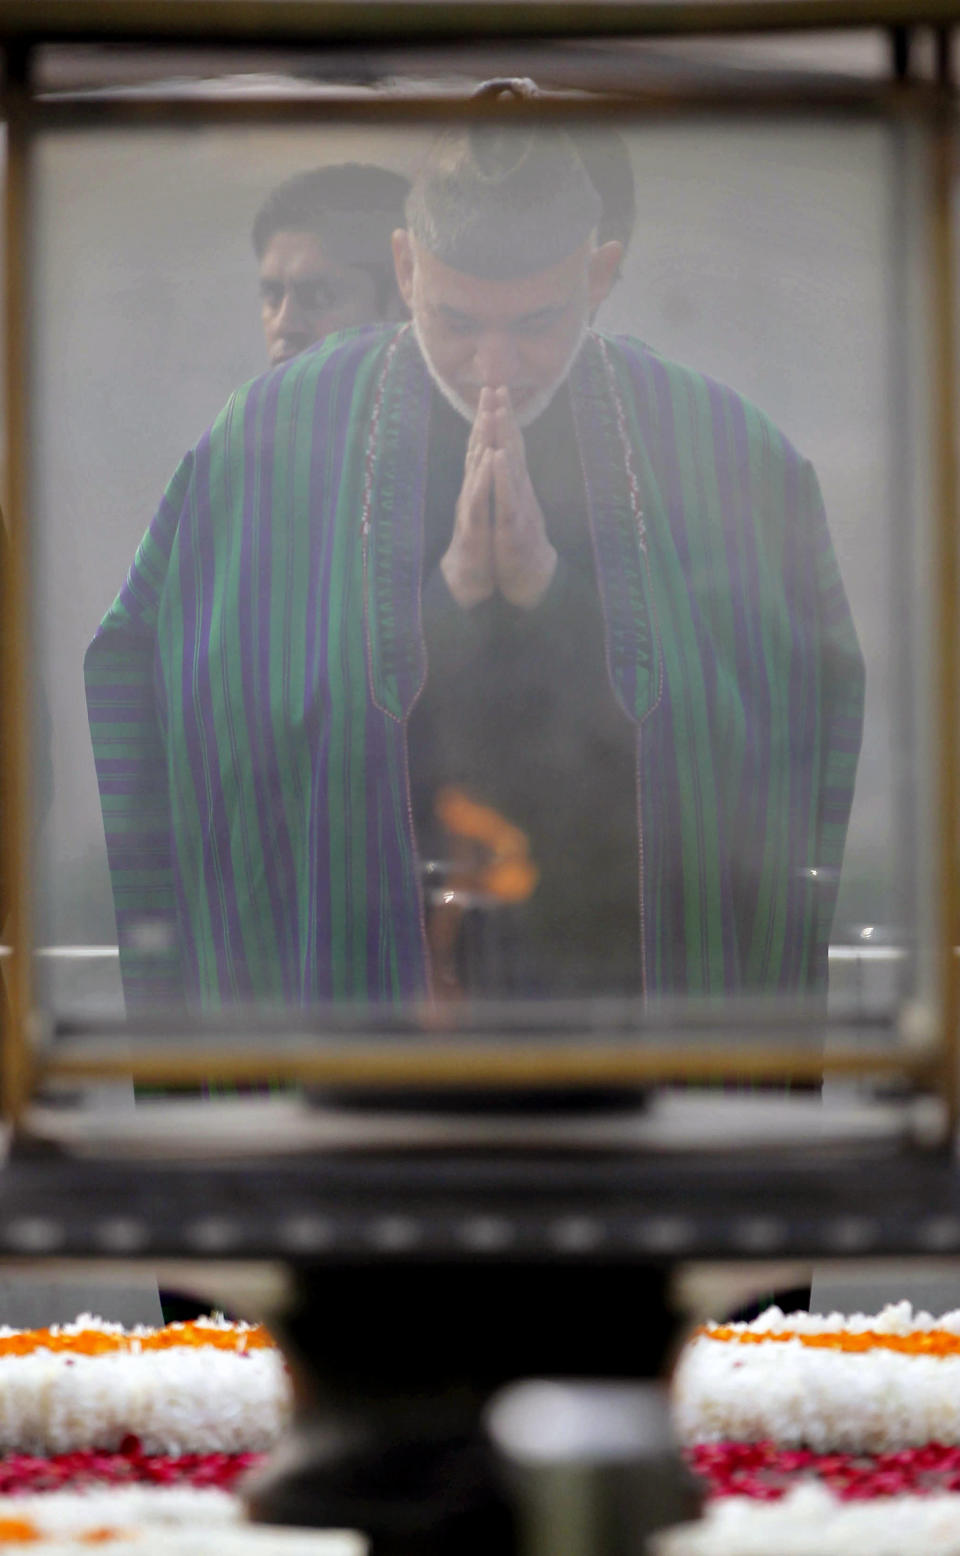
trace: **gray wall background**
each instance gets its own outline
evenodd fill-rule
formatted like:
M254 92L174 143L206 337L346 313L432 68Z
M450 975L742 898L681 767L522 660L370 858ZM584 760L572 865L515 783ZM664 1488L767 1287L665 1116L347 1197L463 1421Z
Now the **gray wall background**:
M38 656L53 716L53 801L44 828L40 934L47 941L110 942L114 932L97 794L86 724L81 670L84 648L117 590L168 477L234 388L264 367L249 223L265 191L295 170L349 158L411 168L421 143L412 131L355 132L324 129L61 134L46 138L38 154L35 484ZM895 802L894 672L904 653L905 622L891 592L899 563L892 536L913 482L904 416L920 397L903 341L890 333L899 298L896 248L906 240L895 184L901 153L880 127L839 120L815 124L663 125L630 131L638 194L638 229L622 282L600 316L602 325L631 333L737 387L766 409L816 465L868 664L867 728L837 930L844 937L864 922L894 926L899 920L897 840L905 835Z

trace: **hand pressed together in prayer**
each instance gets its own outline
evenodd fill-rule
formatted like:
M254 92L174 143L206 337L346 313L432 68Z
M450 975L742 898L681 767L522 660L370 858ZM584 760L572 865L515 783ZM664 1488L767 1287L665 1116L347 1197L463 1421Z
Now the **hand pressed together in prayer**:
M544 598L557 566L557 552L548 539L544 518L528 473L523 436L512 407L508 389L484 387L481 394L466 453L464 480L457 503L452 540L440 564L449 590L462 609L470 609L499 591L510 604L531 610Z

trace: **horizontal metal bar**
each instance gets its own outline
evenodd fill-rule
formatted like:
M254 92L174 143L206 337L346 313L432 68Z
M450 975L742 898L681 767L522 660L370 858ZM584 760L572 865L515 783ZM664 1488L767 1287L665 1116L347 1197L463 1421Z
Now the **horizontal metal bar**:
M179 1052L157 1047L118 1050L105 1045L61 1043L35 1057L37 1078L79 1081L127 1077L144 1084L234 1083L255 1078L363 1088L396 1087L479 1088L561 1086L631 1085L672 1080L817 1080L823 1076L922 1075L936 1062L937 1051L917 1051L900 1044L816 1047L793 1043L719 1044L571 1043L522 1042L509 1046L481 1045L458 1037L444 1045L413 1041L329 1043L293 1048L232 1048L196 1046Z
M9 1256L182 1256L225 1259L280 1258L287 1264L424 1258L434 1263L488 1259L508 1268L520 1261L636 1262L781 1257L960 1256L960 1180L948 1153L902 1153L883 1145L838 1154L807 1146L797 1152L603 1152L353 1152L338 1156L322 1152L238 1163L99 1161L80 1158L10 1161L0 1177L0 1254Z
M828 956L830 965L871 964L897 965L906 960L908 953L904 948L891 945L859 944L838 944L829 947Z
M412 42L426 39L511 38L551 35L570 37L645 35L659 37L926 25L945 26L960 20L959 0L656 0L580 2L576 0L479 0L427 0L366 0L362 7L353 0L154 0L1 0L0 38L42 42L93 42L184 43L221 49L226 45L255 47L353 40Z
M860 963L882 964L891 966L902 963L908 954L904 948L892 945L856 944L840 944L830 946L828 956L831 965L846 965ZM119 947L115 945L60 944L38 947L34 955L52 962L70 963L76 961L115 961L119 959ZM12 948L8 945L0 944L0 959L11 956ZM960 956L960 948L955 948L955 954Z
M895 997L886 984L908 953L900 946L844 945L831 947L831 965L841 980L837 1007L824 1024L802 1007L744 1006L726 1014L722 1027L710 1026L710 1013L682 1008L662 1012L644 1027L635 1006L620 1001L587 1008L559 1005L479 1007L447 1013L448 1028L438 1040L430 1012L412 1011L402 1029L374 1009L365 1012L307 1011L301 1026L295 1011L280 1011L275 1022L251 1009L238 1013L234 1021L199 1030L160 1013L145 1028L127 1031L123 1024L62 1020L55 1040L35 1056L42 1075L78 1081L130 1076L146 1084L233 1082L256 1075L321 1084L457 1086L465 1083L484 1085L639 1083L691 1078L714 1079L735 1074L749 1079L818 1078L826 1071L841 1074L914 1073L930 1063L929 1052L909 1052L891 1027L889 1042L876 1039ZM43 947L38 953L54 971L117 965L116 945ZM886 980L873 1004L865 1003L860 983L873 970ZM769 1032L776 1021L781 1040L771 1045ZM825 1033L831 1052L824 1061Z
M498 101L452 96L406 96L343 94L262 97L145 94L97 94L37 96L26 110L34 127L54 131L113 129L119 125L161 131L201 125L290 125L349 121L381 127L386 123L426 126L456 121L563 122L673 116L802 118L812 112L847 117L927 119L943 101L942 89L932 82L898 83L865 79L809 81L797 85L765 80L759 73L757 78L722 83L666 79L662 84L645 83L636 90L584 97L543 98L505 108Z

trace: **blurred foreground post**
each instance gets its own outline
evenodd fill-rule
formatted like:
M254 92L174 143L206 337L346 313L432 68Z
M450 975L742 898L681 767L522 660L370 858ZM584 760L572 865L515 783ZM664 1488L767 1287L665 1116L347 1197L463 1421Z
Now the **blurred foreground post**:
M522 1408L546 1397L508 1388L522 1378L649 1379L659 1375L672 1337L664 1271L622 1264L581 1267L513 1259L501 1264L441 1263L324 1266L301 1272L299 1303L286 1329L293 1357L318 1385L301 1393L296 1430L250 1493L252 1515L265 1522L360 1529L372 1539L372 1556L544 1556L553 1540L555 1519L537 1530L538 1510L561 1511L562 1485L583 1508L580 1540L573 1521L561 1556L638 1556L647 1532L693 1515L697 1501L668 1439L666 1412L658 1389L555 1387L565 1409L551 1431L566 1423L567 1442L554 1468L533 1464L537 1434L552 1429L547 1413ZM544 1436L543 1455L552 1454L549 1436Z

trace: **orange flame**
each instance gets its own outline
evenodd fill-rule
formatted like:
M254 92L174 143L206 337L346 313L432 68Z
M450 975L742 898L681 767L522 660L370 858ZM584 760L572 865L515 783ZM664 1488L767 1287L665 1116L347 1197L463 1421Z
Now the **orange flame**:
M484 892L504 903L522 903L531 896L539 881L539 872L530 855L529 839L524 831L508 821L493 808L472 800L462 790L449 786L440 790L435 799L434 813L453 838L479 844L489 852L489 857L473 862L472 867L465 861L457 860L456 885Z

